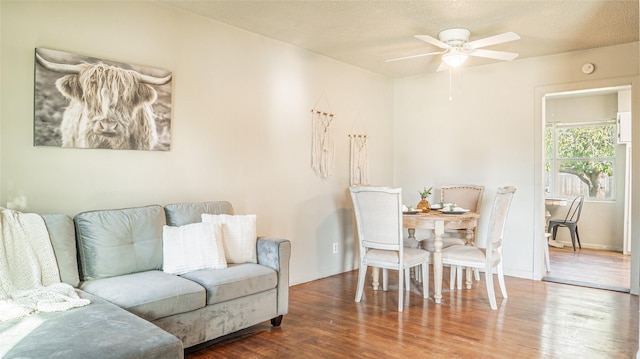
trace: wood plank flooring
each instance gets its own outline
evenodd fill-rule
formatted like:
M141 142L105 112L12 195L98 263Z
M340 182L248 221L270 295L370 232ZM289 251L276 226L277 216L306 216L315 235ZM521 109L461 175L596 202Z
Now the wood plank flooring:
M617 252L588 249L579 249L574 252L572 246L565 246L561 248L550 247L550 253L551 271L546 274L545 280L553 281L613 290L626 291L628 292L630 287L630 270L631 256Z
M443 290L443 304L437 304L431 299L422 299L420 285L412 282L412 289L404 296L405 306L403 313L397 311L397 275L390 271L388 292L372 291L369 277L362 302L354 303L357 270L290 287L290 310L280 327L273 327L267 322L186 351L185 359L229 358L522 358L634 358L638 347L638 296L618 292L507 277L506 282L509 298L502 299L497 288L498 310L492 311L489 306L484 281L475 282L472 290L453 291ZM448 288L448 271L445 267L444 287Z

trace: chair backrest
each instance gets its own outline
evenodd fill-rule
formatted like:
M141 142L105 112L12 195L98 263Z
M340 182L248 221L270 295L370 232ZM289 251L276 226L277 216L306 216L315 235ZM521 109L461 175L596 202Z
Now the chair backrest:
M372 248L390 250L402 250L403 241L402 234L402 208L401 189L397 188L362 186L350 187L350 191L355 213L358 237L361 248ZM361 256L365 254L361 249Z
M498 188L493 204L488 227L487 235L486 252L487 262L491 263L493 257L497 255L501 257L501 252L504 230L507 216L516 188L511 186L507 186Z
M484 189L484 186L474 185L446 185L441 187L441 201L445 203L454 203L463 208L468 209L479 214L481 208Z
M568 221L573 221L578 222L578 221L580 217L582 208L584 201L584 195L580 195L573 200L571 205L567 213L565 218L565 222Z

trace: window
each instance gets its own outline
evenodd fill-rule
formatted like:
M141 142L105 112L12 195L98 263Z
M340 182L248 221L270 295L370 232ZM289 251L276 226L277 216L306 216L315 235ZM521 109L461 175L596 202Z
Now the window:
M615 119L590 123L557 123L549 124L545 130L545 148L546 152L545 165L546 174L545 185L547 195L562 197L574 197L582 195L591 200L614 200L614 167L615 161L616 129Z

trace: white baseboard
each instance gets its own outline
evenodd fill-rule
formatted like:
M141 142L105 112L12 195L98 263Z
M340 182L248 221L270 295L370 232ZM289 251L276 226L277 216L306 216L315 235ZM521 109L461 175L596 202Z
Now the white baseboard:
M588 249L603 250L609 251L622 252L624 248L620 247L616 247L607 245L597 244L581 243L582 248ZM563 244L563 246L572 248L572 244L571 241L558 241L558 242ZM576 244L576 249L580 249L577 243Z

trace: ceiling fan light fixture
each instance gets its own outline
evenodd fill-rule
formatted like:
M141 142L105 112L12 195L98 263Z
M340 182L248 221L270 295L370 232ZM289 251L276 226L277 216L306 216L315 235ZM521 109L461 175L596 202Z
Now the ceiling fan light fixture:
M460 52L456 51L454 52L450 52L442 55L442 59L445 64L452 68L456 68L463 64L467 59L468 59L469 55L463 52Z

